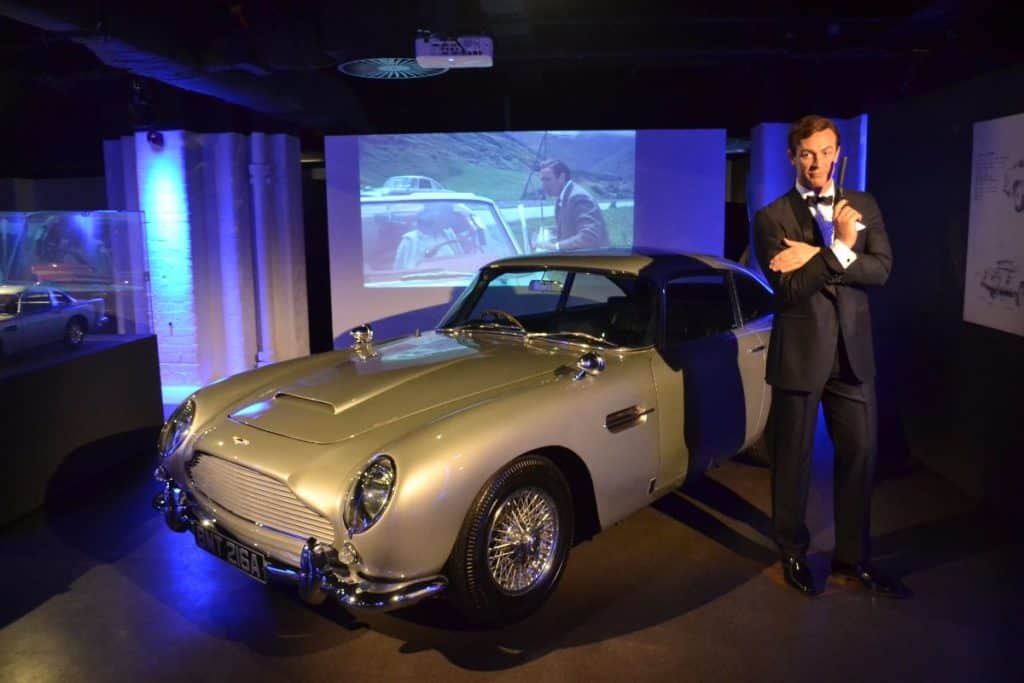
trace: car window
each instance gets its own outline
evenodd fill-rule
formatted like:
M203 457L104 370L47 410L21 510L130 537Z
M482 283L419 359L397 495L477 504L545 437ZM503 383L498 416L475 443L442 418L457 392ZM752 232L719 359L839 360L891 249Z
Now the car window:
M651 346L656 328L654 289L636 277L558 270L535 270L535 271L501 273L489 281L481 281L442 325L453 325L485 319L487 309L497 309L515 316L529 332L538 334L550 339L594 343L606 342L608 346L625 347ZM595 339L587 340L581 334Z
M732 329L736 326L736 322L727 280L724 273L715 273L680 277L668 283L665 288L666 320L666 340L670 343L696 339Z
M485 310L497 309L510 313L518 318L554 312L559 304L568 275L567 271L532 271L524 272L504 273L491 280L476 303L467 320L481 319ZM545 283L542 286L530 285L537 282Z
M745 273L735 272L734 279L743 321L748 322L765 316L773 312L771 292L760 282Z
M67 295L62 292L58 292L54 291L53 294L56 301L58 305L71 305L71 300Z
M611 298L624 296L624 291L612 280L603 274L585 273L577 273L573 280L572 286L566 306L570 308L605 303Z
M26 315L49 311L52 307L49 293L45 291L31 291L22 295L21 306L21 313Z
M516 250L493 204L485 201L464 200L398 201L387 202L364 202L361 208L364 260L368 272L399 272L421 271L438 268L471 272L490 260L515 255Z

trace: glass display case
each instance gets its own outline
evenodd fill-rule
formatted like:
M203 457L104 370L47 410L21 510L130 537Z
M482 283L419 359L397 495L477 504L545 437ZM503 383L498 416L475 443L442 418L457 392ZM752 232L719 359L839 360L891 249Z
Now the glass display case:
M76 347L89 334L147 334L152 330L142 216L139 212L111 211L70 212L65 211L0 212L0 352L7 356L63 340L67 346Z

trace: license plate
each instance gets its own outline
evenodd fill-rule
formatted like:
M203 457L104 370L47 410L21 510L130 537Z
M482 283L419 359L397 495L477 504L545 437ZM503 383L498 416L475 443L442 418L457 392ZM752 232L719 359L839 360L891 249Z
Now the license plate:
M197 546L234 566L249 576L261 582L266 584L266 557L263 553L245 546L201 525L196 525L192 528Z

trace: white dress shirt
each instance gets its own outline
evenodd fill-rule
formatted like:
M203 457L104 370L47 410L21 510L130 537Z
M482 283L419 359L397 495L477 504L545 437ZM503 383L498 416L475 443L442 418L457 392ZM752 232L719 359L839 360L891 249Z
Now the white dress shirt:
M840 240L835 238L835 232L833 224L833 214L834 204L816 204L808 208L819 227L824 239L831 237L830 243L826 245L834 254L844 269L848 268L857 258L857 254L853 250ZM806 188L797 181L796 188L804 200L815 195L814 191ZM827 189L819 194L824 197L835 197L835 187L832 183ZM855 227L858 231L864 229L863 225L858 222Z

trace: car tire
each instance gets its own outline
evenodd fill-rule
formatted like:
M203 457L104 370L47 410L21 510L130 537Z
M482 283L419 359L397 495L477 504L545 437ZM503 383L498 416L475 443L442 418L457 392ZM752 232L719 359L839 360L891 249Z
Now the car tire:
M763 431L761 435L744 451L744 455L748 461L754 464L767 467L771 465L770 453L767 442L766 431Z
M78 316L68 321L63 338L65 346L72 349L77 348L82 342L85 336L86 330L86 325L84 320Z
M525 617L540 607L554 590L566 564L574 532L574 510L569 485L560 470L549 459L536 455L527 455L513 461L493 476L482 488L468 511L448 565L452 599L456 606L470 622L487 625L512 622ZM524 521L531 526L525 530L520 527Z

